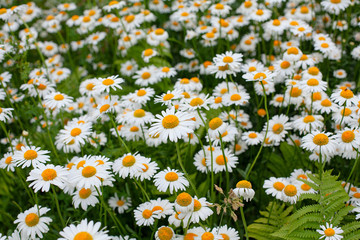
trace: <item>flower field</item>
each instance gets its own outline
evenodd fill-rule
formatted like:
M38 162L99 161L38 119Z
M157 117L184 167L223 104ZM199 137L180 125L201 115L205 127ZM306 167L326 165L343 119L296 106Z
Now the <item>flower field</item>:
M62 0L0 0L0 240L132 240L136 239L177 240L316 240L360 240L360 0L241 0L118 0L76 0L66 2Z

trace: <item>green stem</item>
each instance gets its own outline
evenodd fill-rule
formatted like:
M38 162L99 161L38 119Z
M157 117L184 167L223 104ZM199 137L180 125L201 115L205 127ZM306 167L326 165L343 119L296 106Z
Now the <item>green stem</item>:
M266 114L267 120L266 131L264 137L264 139L258 152L252 164L249 169L249 170L246 175L246 178L247 180L260 154L265 143L268 131L269 125L269 114L267 106L267 99L266 92L264 86L262 82L260 82L262 86L264 94L264 102Z
M110 118L110 120L112 124L115 129L115 131L119 140L124 146L127 152L130 153L131 153L130 149L128 147L121 137L120 136L118 132L117 127L113 119L113 115L112 117L111 113L108 113L108 114Z
M51 188L53 192L56 206L57 210L61 223L62 227L65 227L65 223L61 213L58 200L57 195L53 186L52 184L51 187Z
M196 190L196 188L189 176L184 167L182 162L181 157L179 145L179 142L176 142L176 148L177 152L178 160L179 163L181 168L189 182L196 196L199 196Z
M223 143L221 134L219 133L220 142L221 144L221 148L224 160L226 172L226 192L230 191L229 190L229 173L227 163L226 157L225 155Z
M245 217L243 210L243 207L240 207L241 216L244 227L246 239L249 240L247 228L247 225Z

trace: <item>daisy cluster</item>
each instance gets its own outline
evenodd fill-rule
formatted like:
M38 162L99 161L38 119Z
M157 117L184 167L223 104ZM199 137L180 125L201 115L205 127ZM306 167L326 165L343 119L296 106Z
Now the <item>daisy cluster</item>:
M358 0L325 0L313 2L293 0L231 0L211 1L207 0L87 1L76 3L52 0L30 2L16 5L14 0L0 0L0 110L1 138L0 175L9 199L2 209L9 217L0 220L9 222L0 228L6 236L0 235L0 239L46 239L83 240L154 239L161 240L184 239L249 239L246 220L253 221L259 209L265 208L263 199L281 201L289 205L306 206L298 199L303 194L318 193L303 180L311 182L308 174L322 174L325 169L333 169L343 181L342 186L351 199L346 203L354 207L349 216L360 220L359 150L360 144L360 24ZM319 239L332 240L342 239L345 233L341 228L325 221L315 233ZM292 155L280 156L284 148L293 150ZM285 167L291 161L296 161L293 168Z

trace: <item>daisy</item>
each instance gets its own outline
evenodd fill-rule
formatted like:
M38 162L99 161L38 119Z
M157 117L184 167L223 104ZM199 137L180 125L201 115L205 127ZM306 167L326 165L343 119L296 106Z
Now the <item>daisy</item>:
M44 97L44 103L46 106L47 107L51 109L58 108L63 108L67 107L70 103L72 103L73 98L62 93L58 92L53 92L48 95Z
M12 119L12 110L15 110L12 108L1 108L0 106L0 121L5 122L5 123L10 120Z
M329 13L337 15L339 15L340 11L341 11L345 10L349 5L350 7L351 1L349 0L326 0L321 2L322 7ZM327 238L326 240L328 240Z
M48 217L42 216L51 210L49 208L43 207L36 205L35 206L18 215L16 221L15 219L14 224L18 224L17 227L18 228L20 232L25 234L33 239L36 237L42 238L43 237L43 233L48 233L49 229L48 225L52 222L52 219Z
M238 159L231 151L226 148L224 150L224 155L222 150L215 150L213 153L213 168L215 173L221 172L224 171L232 172L233 168L235 168L237 163L238 163ZM211 159L207 159L206 161L206 165L209 166L211 166Z
M142 88L140 89L135 91L134 95L133 93L132 101L133 101L142 105L146 104L150 99L154 96L155 92L153 88Z
M310 132L313 130L321 130L324 126L324 122L323 124L324 119L323 116L319 115L307 115L298 118L292 122L292 125L294 129L299 131L302 133Z
M161 138L165 143L169 139L170 141L175 142L182 138L187 134L193 132L194 122L189 120L194 117L192 116L194 115L179 111L175 112L175 108L173 107L170 109L165 110L167 111L162 111L161 114L157 114L155 119L154 119L150 129L149 130L149 134L153 135L159 133Z
M340 105L341 106L343 106L346 102L346 106L348 106L357 105L358 101L359 101L357 96L348 88L343 88L345 89L340 89L336 91L333 92L331 96L331 100Z
M277 199L281 199L283 190L288 183L288 181L284 178L280 178L270 177L270 179L265 181L263 186L266 190L265 189L266 194L271 195Z
M79 208L79 204L83 210L86 211L88 208L88 206L95 206L98 202L99 204L99 199L97 198L98 194L94 187L90 187L92 188L80 188L73 192L72 197L72 201L73 205L76 209Z
M137 153L134 154L128 153L119 158L114 161L113 168L114 173L118 173L120 177L125 179L127 177L133 178L138 172L143 171L144 168L145 170L145 166L142 164L146 162L146 158Z
M300 195L300 187L297 185L291 184L289 184L285 186L282 191L282 195L281 200L285 202L289 202L291 204L295 204L298 199L298 198Z
M121 68L120 70L121 74L125 75L126 76L131 76L138 70L138 66L135 60L133 59L127 61L122 64L121 63Z
M162 171L161 171L154 176L154 183L157 188L160 192L167 192L168 188L169 190L172 195L174 191L176 192L179 190L185 190L187 189L185 188L189 186L189 182L184 176L184 174L175 169L170 169L168 166L168 168Z
M245 201L251 201L255 194L255 192L252 188L252 184L249 181L243 180L241 181L240 181L236 184L236 188L233 190L235 194L239 197L243 197Z
M189 98L187 98L183 100L184 102L185 103L181 104L180 109L184 111L193 111L203 109L209 110L209 106L208 105L213 101L211 97L207 94L208 95L202 94L198 94L200 95L195 95Z
M217 66L228 66L230 70L237 72L241 71L240 70L242 58L243 55L239 53L235 53L228 51L224 52L226 53L221 54L217 54L213 59L214 65Z
M322 225L320 226L321 230L316 230L318 233L322 235L319 239L330 240L340 240L344 237L341 235L344 231L339 227L333 227L333 225L326 222L326 225Z
M345 129L337 133L336 138L337 142L342 150L342 151L347 152L351 151L354 149L352 148L358 149L360 146L360 133L358 129L354 129L346 128Z
M179 212L184 215L185 214L189 212L193 211L194 205L194 200L191 196L191 195L185 192L181 192L176 198L175 205L175 209L178 213Z
M284 115L275 115L269 122L269 129L267 137L268 137L270 141L273 141L278 142L282 141L288 132L289 131L286 131L291 129L291 123L288 122L288 117ZM267 125L267 123L266 123L263 129L263 131L266 131Z
M94 90L98 93L106 92L109 93L112 88L114 90L121 89L123 88L119 85L125 81L123 79L118 77L118 75L114 75L107 78L99 78L98 81L95 82L95 85Z
M153 206L152 210L153 212L157 212L156 214L161 218L165 218L168 216L173 214L174 213L174 209L173 211L174 204L170 202L170 201L166 199L162 200L163 199L159 198L155 200L150 200L150 202L152 205Z
M248 132L244 132L241 139L246 142L247 145L256 145L263 141L264 140L264 136L260 133L252 131Z
M48 192L50 188L51 184L58 186L61 190L64 186L65 182L67 179L68 171L64 168L60 166L55 166L51 164L45 165L41 163L39 163L34 169L30 171L29 175L26 180L32 182L29 186L34 188L34 192L36 192L41 189L42 192Z
M128 124L132 124L130 123L137 125L142 126L146 124L151 122L154 117L152 113L146 111L140 108L133 111L128 112L125 116L124 119Z
M223 239L236 240L240 240L239 234L234 228L228 227L225 225L217 228L217 233L223 237Z
M333 103L329 98L326 98L320 101L317 101L313 102L313 108L315 111L319 111L322 114L326 113L328 114L332 112L335 112L338 108L339 110L339 106Z
M182 91L180 90L172 90L174 91L169 90L165 93L161 94L161 95L156 97L154 100L155 103L161 103L162 105L171 106L174 100L177 100L182 98L182 94L181 96Z
M167 78L174 77L178 74L177 73L175 69L176 68L170 67L162 67L158 69L160 70L159 71L158 73L161 78Z
M108 236L107 232L109 231L102 229L100 229L101 225L100 221L95 223L91 220L89 223L87 219L83 219L78 225L71 224L71 225L66 227L60 232L61 238L58 238L58 240L64 240L85 239L92 239L111 240L110 236Z
M14 161L13 160L13 155L15 155L10 152L9 152L5 154L4 155L2 159L1 157L0 164L0 168L5 169L8 171L10 171L14 172L15 170L15 165L16 165Z
M331 134L330 133L320 132L316 130L312 133L308 134L302 138L302 143L301 147L311 152L315 151L320 152L326 155L332 154L335 153L336 146L335 137L336 136L330 136Z
M57 135L57 139L65 143L68 143L74 140L74 141L78 142L83 145L85 144L89 137L92 132L92 124L88 122L86 123L82 123L70 122L63 128L65 129L60 130L59 134Z
M131 199L132 198L128 197L121 196L121 198L118 197L117 193L115 193L115 195L113 197L109 198L108 202L110 207L113 208L114 212L117 208L118 213L121 214L123 213L130 208L132 204Z
M88 159L80 166L71 173L68 180L76 185L77 188L81 188L100 187L101 184L104 179L108 179L112 174L110 172L109 166L108 166L104 164L100 164L94 159Z
M156 213L160 212L160 210L153 212L152 209L153 207L151 203L150 202L146 202L141 204L134 210L134 215L136 222L137 225L140 226L149 226L154 224L155 219L159 219L161 217Z
M339 79L345 79L347 76L347 74L345 70L343 69L337 69L339 70L335 70L333 73L334 77L338 78Z
M158 76L158 71L156 67L151 65L151 66L144 67L137 71L133 77L134 80L135 78L135 84L142 86L146 86L157 83L160 79Z
M36 167L38 164L43 163L50 161L50 157L45 154L49 154L50 152L46 150L42 150L41 151L39 147L31 146L22 146L20 151L16 151L13 157L14 162L16 166L22 166L22 168L31 166Z
M198 223L201 221L206 221L207 218L213 214L213 212L209 207L209 205L212 205L208 202L207 202L205 197L201 198L200 199L195 196L194 199L194 208L193 210L194 211L187 213L191 215L190 220L193 223Z
M218 4L215 4L211 6L210 6L209 10L210 10L212 15L218 16L220 17L224 17L230 13L231 9L231 7L227 5L220 3L216 3Z
M229 106L233 105L238 106L243 106L249 103L250 95L244 90L240 89L237 91L232 91L223 95L223 103L225 106Z
M246 81L264 81L269 82L273 81L274 76L275 77L274 73L272 73L268 70L266 70L261 72L255 71L247 73L242 76Z
M144 50L141 55L144 61L144 62L148 63L150 59L158 54L157 51L150 48L145 50Z
M173 229L169 227L165 226L161 226L156 232L155 235L155 239L158 240L171 240L175 239L175 233Z

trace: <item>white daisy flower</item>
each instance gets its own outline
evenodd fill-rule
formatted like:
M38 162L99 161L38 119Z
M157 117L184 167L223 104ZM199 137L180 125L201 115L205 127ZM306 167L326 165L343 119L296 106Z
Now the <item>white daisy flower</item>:
M36 237L42 238L43 237L43 233L48 233L49 229L48 225L52 222L52 219L48 217L42 216L51 210L49 208L43 207L36 205L35 206L18 215L16 221L15 219L14 224L18 224L17 227L21 233L25 233L29 238L29 236L33 239Z
M29 175L26 180L28 181L32 181L32 183L28 186L32 188L33 186L35 194L40 188L42 192L48 192L50 189L50 185L54 185L59 187L61 190L64 186L67 179L68 171L64 168L61 166L55 166L51 164L45 165L41 163L39 163L34 169L30 171Z
M16 151L13 157L14 163L18 166L22 166L22 168L31 166L35 167L40 163L45 163L49 161L50 161L50 157L46 154L49 154L50 152L46 150L42 150L41 151L39 147L31 146L22 146L20 151Z
M340 240L344 237L341 235L344 231L339 227L333 227L333 225L326 222L326 224L320 226L321 230L317 230L318 233L322 235L319 239L330 240Z
M154 176L154 184L160 192L167 192L167 190L169 190L171 195L172 193L181 190L186 190L186 187L190 186L189 185L189 181L184 177L184 173L182 173L175 169L170 169L168 166L168 168L162 171L161 171Z
M73 192L72 197L72 202L73 204L76 209L79 208L80 205L85 212L88 208L88 206L95 206L98 202L99 204L99 199L97 198L98 194L94 187L90 187L92 188L80 188Z
M235 194L239 197L243 197L245 201L251 201L255 194L255 192L252 188L252 184L249 181L245 180L241 180L236 184L236 188L233 190Z
M114 196L109 198L108 202L110 207L113 208L114 212L117 208L118 213L121 214L122 214L131 207L132 203L132 202L130 197L126 197L122 196L119 198L117 194L116 192Z
M61 238L58 238L58 240L64 240L85 239L92 239L107 240L111 240L111 237L107 235L108 230L100 229L101 225L100 221L95 223L91 220L89 223L87 219L83 219L78 225L71 224L71 225L66 227L60 232Z

